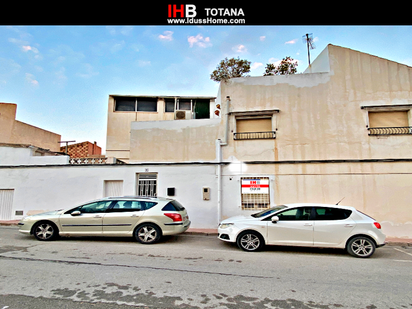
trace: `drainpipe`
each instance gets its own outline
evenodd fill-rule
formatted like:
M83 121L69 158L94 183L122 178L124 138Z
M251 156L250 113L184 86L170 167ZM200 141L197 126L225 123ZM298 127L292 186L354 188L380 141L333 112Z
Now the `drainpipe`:
M228 95L226 98L225 127L224 138L224 142L217 138L215 145L216 145L216 157L218 161L217 172L218 184L217 201L218 205L217 210L217 216L218 222L219 224L221 220L222 206L222 168L221 164L222 160L222 146L227 146L228 144L229 119L229 112L230 98Z

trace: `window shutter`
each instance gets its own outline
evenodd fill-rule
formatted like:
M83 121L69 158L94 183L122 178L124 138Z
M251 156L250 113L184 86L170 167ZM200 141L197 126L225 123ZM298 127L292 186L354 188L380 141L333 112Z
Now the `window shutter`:
M369 112L369 128L386 127L407 127L409 126L408 121L408 112L406 111L393 111L389 112Z

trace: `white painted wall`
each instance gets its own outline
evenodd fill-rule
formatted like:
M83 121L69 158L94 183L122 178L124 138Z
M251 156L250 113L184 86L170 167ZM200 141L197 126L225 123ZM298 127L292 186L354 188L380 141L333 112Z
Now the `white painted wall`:
M0 146L0 166L3 165L46 165L65 164L69 164L69 156L60 155L58 156L34 156L35 148L31 147L20 147Z
M412 162L350 163L320 163L248 164L235 161L231 164L224 164L222 168L222 219L237 215L252 215L256 210L241 210L241 189L240 178L244 176L270 177L270 205L301 202L322 203L335 203L344 198L341 204L353 206L373 217L381 223L385 234L391 237L412 238L412 222L409 209L412 198ZM21 218L14 215L16 210L23 211L23 216L51 210L69 208L81 203L104 197L105 181L123 180L123 195L136 195L137 173L158 173L157 182L158 196L165 196L169 187L175 187L175 198L185 206L192 222L192 228L216 228L218 223L218 194L217 163L212 162L203 164L147 164L76 166L22 166L18 167L0 166L0 190L14 189L12 220ZM202 193L203 187L210 187L210 201L203 200Z
M136 174L145 172L158 173L157 188L158 196L167 196L167 187L176 187L174 198L183 204L188 212L193 228L216 228L218 223L216 206L217 202L217 194L215 170L214 165L199 165L107 165L85 166L78 165L70 166L42 166L0 167L0 189L14 189L13 210L13 219L21 218L14 215L16 210L22 210L24 215L28 215L51 210L70 208L84 202L104 197L104 183L108 180L123 180L123 195L136 195ZM205 185L211 188L211 198L208 202L202 199L202 189Z

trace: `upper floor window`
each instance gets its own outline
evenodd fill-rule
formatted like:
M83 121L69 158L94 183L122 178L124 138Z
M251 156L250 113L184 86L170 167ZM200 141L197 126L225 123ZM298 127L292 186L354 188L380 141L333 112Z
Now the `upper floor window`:
M369 105L361 106L361 109L366 111L366 120L368 132L370 136L391 135L397 135L412 134L412 104L393 104L389 105Z
M155 98L126 98L119 97L115 98L115 111L122 111L143 112L156 112L157 110L157 99Z
M235 141L236 140L267 139L276 139L276 115L280 110L267 110L265 111L258 111L236 112L232 112L233 115L235 115L236 125L234 136Z
M165 112L174 112L175 108L175 99L165 99Z
M136 109L136 100L134 99L126 99L120 98L122 99L116 99L115 102L115 111L135 111Z

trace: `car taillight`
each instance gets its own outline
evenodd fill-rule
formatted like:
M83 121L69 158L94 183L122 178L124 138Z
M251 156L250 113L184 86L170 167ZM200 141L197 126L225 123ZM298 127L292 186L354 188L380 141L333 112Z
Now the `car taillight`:
M170 218L175 222L178 221L182 221L182 216L180 214L176 213L164 213L164 215Z
M381 227L380 223L376 222L374 222L374 224L377 229L381 229Z

